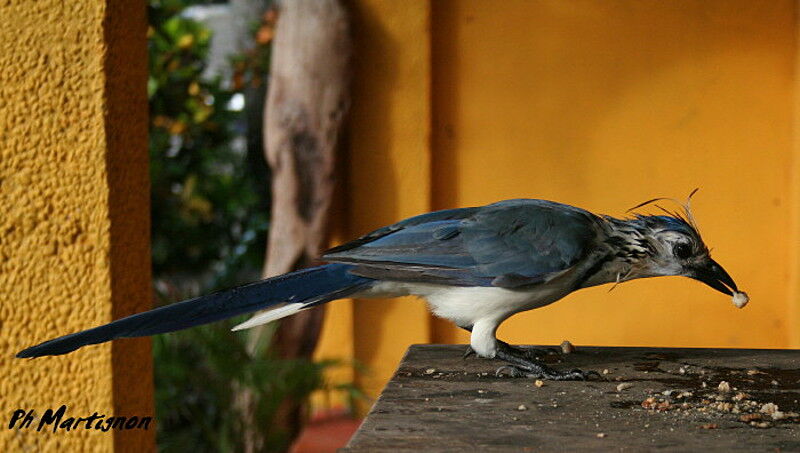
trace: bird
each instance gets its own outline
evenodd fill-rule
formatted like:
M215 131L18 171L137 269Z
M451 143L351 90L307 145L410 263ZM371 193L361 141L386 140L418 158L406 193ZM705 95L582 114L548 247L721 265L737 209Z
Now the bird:
M135 314L100 326L56 338L18 352L18 359L69 353L84 346L120 338L139 337L175 331L248 313L259 312L232 330L241 330L265 324L340 298L385 298L414 295L425 299L434 315L441 317L470 332L469 352L481 357L506 362L496 372L552 380L585 380L598 374L579 370L558 371L545 364L538 352L512 346L496 338L498 326L514 314L549 305L580 289L606 284L616 285L634 279L664 276L686 276L734 298L734 304L740 308L750 300L721 265L714 261L700 235L690 204L694 190L684 204L672 199L658 198L639 204L621 218L597 214L575 206L541 199L511 199L483 206L441 210L415 216L374 231L322 253L319 265ZM636 210L651 204L664 212L647 215ZM656 203L669 199L679 205L681 209L668 210Z

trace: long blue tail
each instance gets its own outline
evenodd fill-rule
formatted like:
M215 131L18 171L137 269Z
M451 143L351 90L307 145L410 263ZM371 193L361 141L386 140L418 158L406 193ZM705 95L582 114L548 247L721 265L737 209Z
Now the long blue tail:
M146 336L180 330L229 318L235 316L256 311L285 302L301 302L308 306L320 304L348 296L370 285L374 280L353 275L348 272L352 266L344 264L329 264L301 270L227 290L214 293L129 316L101 326L53 339L20 351L15 357L23 358L65 354L87 345L101 343L115 339Z

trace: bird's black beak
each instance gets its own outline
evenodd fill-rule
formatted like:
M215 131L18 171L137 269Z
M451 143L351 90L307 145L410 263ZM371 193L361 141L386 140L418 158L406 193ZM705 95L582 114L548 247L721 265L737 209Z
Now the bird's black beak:
M727 295L733 295L734 292L738 292L737 286L725 269L712 259L708 258L704 263L692 268L687 276L702 282L715 289Z

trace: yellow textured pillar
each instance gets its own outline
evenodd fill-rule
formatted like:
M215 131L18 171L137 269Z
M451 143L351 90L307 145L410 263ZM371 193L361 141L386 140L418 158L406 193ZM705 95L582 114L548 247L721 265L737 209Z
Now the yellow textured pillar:
M12 358L18 350L49 338L103 323L150 307L150 260L149 256L146 77L147 72L145 4L141 2L115 2L42 0L38 1L10 0L0 5L0 207L0 311L2 354L0 358L0 397L5 428L14 409L34 410L38 421L45 409L68 405L66 418L92 415L153 416L150 344L148 340L129 340L85 348L69 355L26 360ZM0 451L146 451L154 449L154 423L147 430L111 431L76 429L66 432L7 429L0 430Z

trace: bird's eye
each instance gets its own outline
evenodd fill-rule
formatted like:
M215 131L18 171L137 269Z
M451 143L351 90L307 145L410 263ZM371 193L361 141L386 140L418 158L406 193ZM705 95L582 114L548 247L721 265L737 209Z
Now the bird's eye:
M691 247L687 244L683 243L679 243L673 248L673 252L676 257L680 259L688 259L691 255Z

